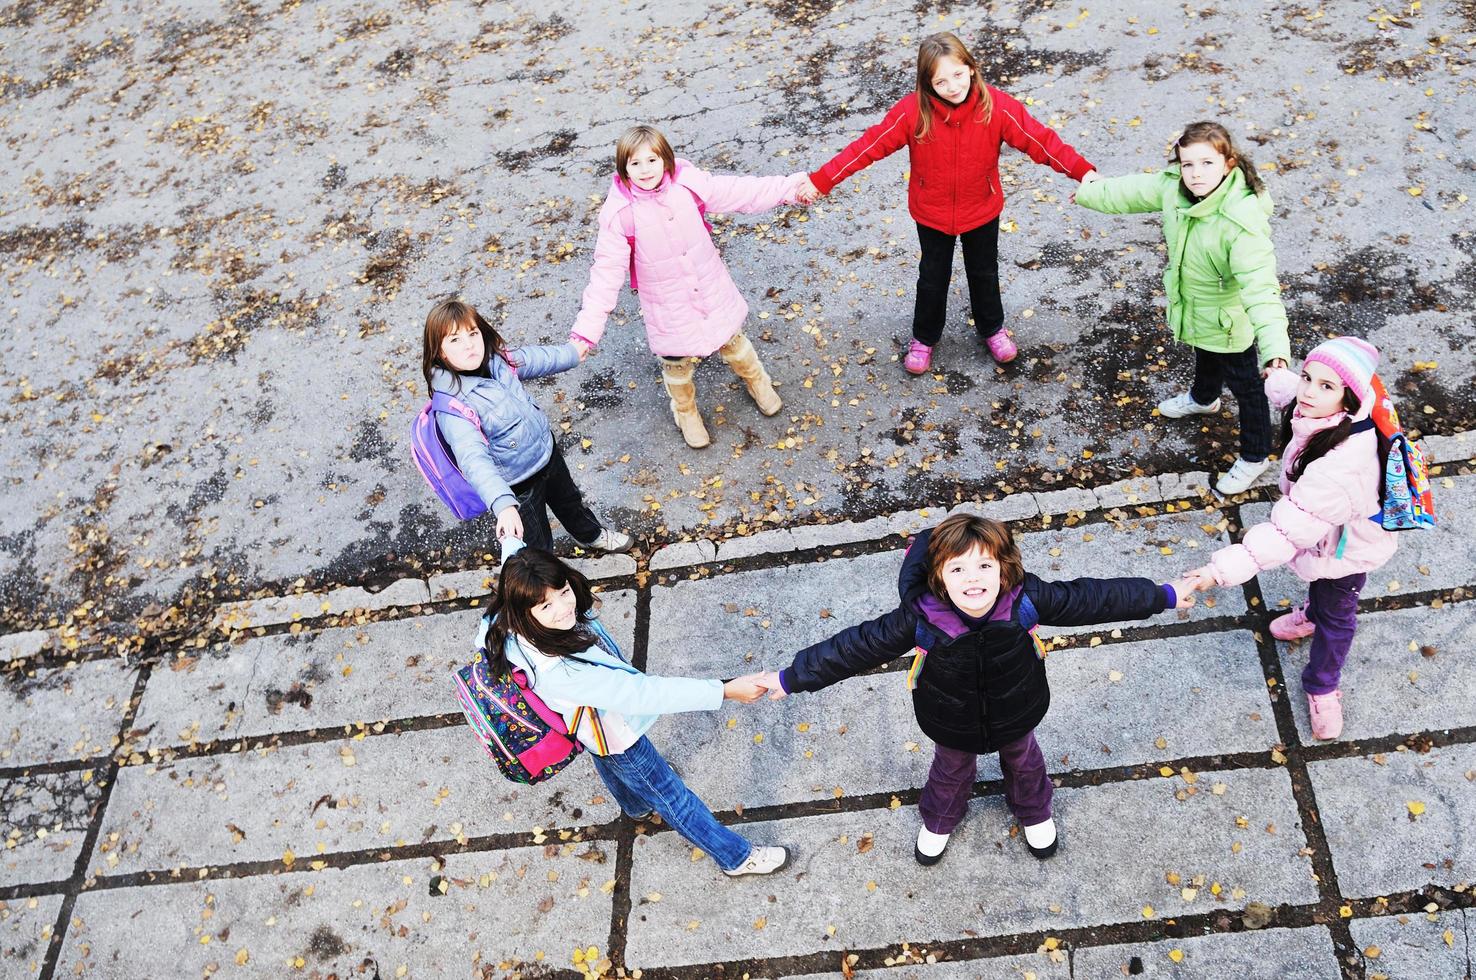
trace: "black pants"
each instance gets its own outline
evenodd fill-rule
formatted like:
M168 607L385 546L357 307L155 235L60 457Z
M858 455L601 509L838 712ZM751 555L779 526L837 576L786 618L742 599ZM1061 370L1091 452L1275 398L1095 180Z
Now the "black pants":
M1003 327L1004 317L998 278L998 245L999 223L997 219L955 237L920 224L917 228L921 251L912 336L921 343L934 347L941 339L946 316L947 296L952 270L955 238L961 239L966 277L976 331L980 338L990 337Z
M1256 347L1252 346L1245 351L1237 353L1218 353L1195 348L1195 373L1189 395L1200 405L1209 405L1219 398L1223 388L1228 386L1238 403L1240 418L1241 457L1250 462L1260 462L1267 458L1271 449L1272 434L1269 403L1261 376Z
M592 543L599 535L603 527L591 510L586 506L555 440L551 457L545 466L532 476L510 486L515 495L524 530L523 539L526 547L552 551L552 531L547 511L551 510L569 534L582 544Z

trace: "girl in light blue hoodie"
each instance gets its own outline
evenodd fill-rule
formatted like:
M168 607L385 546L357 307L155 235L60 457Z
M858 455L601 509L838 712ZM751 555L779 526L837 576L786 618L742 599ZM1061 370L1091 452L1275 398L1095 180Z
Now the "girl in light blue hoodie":
M657 812L665 823L714 859L728 876L773 873L789 860L786 848L754 845L717 821L707 806L681 780L644 734L662 714L719 709L724 699L751 703L767 692L754 675L727 680L647 676L627 661L599 620L586 578L547 552L523 546L520 540L509 538L503 541L504 559L496 591L482 623L483 643L494 675L510 667L524 670L531 688L546 705L563 716L572 733L588 749L599 776L626 815L639 819Z

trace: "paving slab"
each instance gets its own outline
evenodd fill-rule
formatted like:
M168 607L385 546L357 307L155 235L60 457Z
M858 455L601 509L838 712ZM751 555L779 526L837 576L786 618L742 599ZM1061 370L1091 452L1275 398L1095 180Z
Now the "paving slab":
M899 965L872 970L855 970L853 976L859 980L1068 980L1072 971L1063 947L1056 951L1054 958L1048 953L1037 953L980 959ZM787 980L834 980L842 975L838 968L835 972L810 974ZM928 948L923 945L912 947L915 951L925 956Z
M1357 631L1341 676L1345 724L1342 736L1343 741L1407 732L1476 726L1476 656L1472 637L1476 635L1476 602L1467 601L1434 608L1425 606L1404 610L1360 614ZM1309 656L1310 639L1293 644L1277 642L1284 676L1297 694L1290 701L1302 741L1313 742L1305 699L1298 680Z
M456 572L441 573L430 577L428 583L431 598L436 601L454 598L472 598L488 594L496 584L498 572L497 567L485 567ZM581 558L567 557L561 559L592 581L635 574L637 567L635 559L625 554L607 554Z
M63 899L60 894L0 901L0 974L8 978L33 977L38 976Z
M0 766L11 768L72 759L93 759L107 756L113 748L137 678L137 671L118 660L105 660L39 670L33 677L10 671L0 683L0 716L6 720L0 727Z
M1267 750L1278 740L1254 641L1246 631L1058 650L1048 658L1053 706L1036 732L1053 772L1131 766L1159 759ZM649 734L655 744L678 765L687 784L716 810L832 799L838 790L853 795L919 788L925 781L934 746L917 726L901 669L885 673L851 678L822 691L717 713L691 714L659 724ZM999 779L997 755L980 758L979 779Z
M1355 945L1362 952L1366 978L1370 980L1401 980L1407 978L1422 980L1470 980L1473 915L1469 911L1455 910L1445 912L1397 915L1351 921L1350 928Z
M580 758L555 780L525 787L503 778L464 725L447 729L332 741L294 747L235 753L123 768L112 793L96 853L90 857L90 874L102 875L281 858L288 849L305 861L318 854L502 834L533 834L535 829L570 828L607 822L618 816L618 805L608 799L589 760Z
M1162 977L1177 980L1220 980L1224 978L1275 978L1279 980L1340 980L1342 975L1330 933L1325 927L1271 929L1166 940L1150 943L1075 948L1072 952L1073 976L1085 978L1111 978L1122 976Z
M93 770L77 772L25 774L0 782L0 872L0 886L61 881L70 878L78 861L81 848L91 821L93 808L103 792Z
M274 978L297 976L464 977L482 965L507 964L498 977L517 964L542 962L568 968L575 944L603 946L608 934L612 902L603 888L614 876L614 846L604 842L450 856L439 871L430 858L310 872L92 891L79 895L56 973L125 978L202 976L222 969L230 976ZM445 895L435 890L439 879L448 882Z
M1214 549L1228 543L1228 537L1214 527L1221 519L1220 512L1196 509L1150 518L1134 518L1115 523L1091 523L1034 532L1017 537L1025 569L1051 581L1087 576L1100 577L1145 576L1156 582L1169 582L1183 572L1203 564ZM1171 622L1196 622L1218 617L1242 615L1246 610L1243 595L1235 590L1219 590L1212 594L1202 594L1199 602L1188 610L1172 610L1143 621L1128 621L1080 627L1041 626L1041 635L1077 634Z
M1050 862L1036 862L1010 833L1011 821L999 796L975 800L941 864L923 869L911 856L920 819L914 807L884 808L743 825L742 832L756 842L784 843L795 849L794 863L776 878L715 883L711 865L690 861L690 847L674 832L636 839L626 962L635 967L684 964L911 942L915 943L1129 921L1242 906L1250 899L1272 905L1316 900L1309 862L1297 852L1305 846L1286 772L1278 769L1215 773L1226 789L1176 800L1181 780L1155 779L1059 791L1054 798L1062 845ZM1204 883L1189 897L1165 878L1169 873Z
M137 741L139 748L159 747L447 713L458 710L449 672L471 656L481 610L469 609L439 615L251 639L219 651L210 651L155 671L145 692L134 730L146 732ZM631 591L601 593L603 621L627 651L633 644L635 599Z
M53 644L55 637L50 630L32 630L24 632L0 636L0 662L4 662L33 656L47 649Z
M1476 476L1434 477L1434 489L1439 522L1434 529L1399 532L1397 550L1389 562L1378 570L1370 573L1362 596L1364 600L1385 596L1447 589L1476 584L1476 537L1470 530L1476 526ZM1305 602L1307 585L1283 567L1259 575L1263 599L1272 612ZM1242 508L1242 519L1246 526L1269 518L1271 503L1257 503Z
M216 625L231 629L276 625L298 620L357 611L376 611L395 607L430 602L430 590L425 580L414 578L397 580L378 592L372 592L360 587L343 587L324 593L301 593L228 603L220 607L215 620Z
M1476 881L1476 842L1469 833L1470 815L1476 811L1476 744L1433 749L1426 753L1408 751L1311 763L1309 769L1342 893L1350 897L1367 897L1431 885L1452 885Z

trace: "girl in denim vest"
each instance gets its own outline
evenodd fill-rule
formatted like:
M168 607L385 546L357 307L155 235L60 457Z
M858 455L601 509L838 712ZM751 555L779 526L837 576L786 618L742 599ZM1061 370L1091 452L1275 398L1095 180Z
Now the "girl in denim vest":
M552 510L563 526L582 546L607 551L626 551L632 544L629 534L604 528L585 503L566 466L546 417L524 388L521 381L566 371L583 361L581 350L572 344L507 349L501 337L470 304L451 299L435 305L425 322L422 367L428 389L449 394L476 412L480 425L454 413L436 412L436 422L461 471L496 518L497 538L519 538L538 548L552 549L552 532L546 510Z

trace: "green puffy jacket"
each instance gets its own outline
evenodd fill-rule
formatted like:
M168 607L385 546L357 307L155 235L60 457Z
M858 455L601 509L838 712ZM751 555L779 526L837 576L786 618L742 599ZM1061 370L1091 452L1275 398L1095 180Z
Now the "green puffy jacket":
M1287 315L1281 299L1268 218L1273 208L1268 194L1253 195L1238 168L1232 169L1216 190L1197 204L1181 191L1179 168L1173 166L1160 172L1101 179L1078 187L1075 203L1108 214L1161 212L1169 259L1164 275L1168 322L1177 340L1211 352L1242 352L1255 343L1263 366L1278 358L1290 361Z

